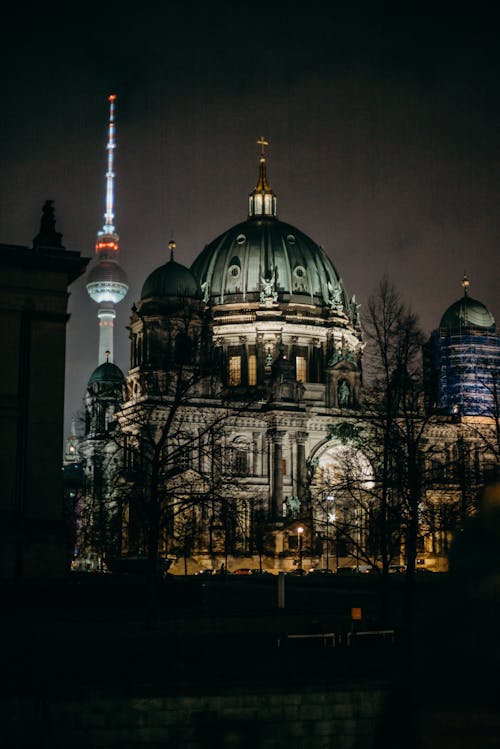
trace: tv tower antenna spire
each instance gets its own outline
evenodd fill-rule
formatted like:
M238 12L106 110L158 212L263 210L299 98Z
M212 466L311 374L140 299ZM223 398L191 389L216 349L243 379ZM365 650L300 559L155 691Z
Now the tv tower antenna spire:
M114 151L116 147L115 132L115 102L117 98L116 94L112 94L107 97L110 104L109 115L108 138L107 148L108 154L106 178L106 203L105 222L103 228L103 233L112 235L115 231L114 220L114 179L115 175L114 168Z
M106 194L106 205L104 217L105 221L102 230L97 233L96 252L97 257L95 263L89 272L86 286L89 296L98 304L99 342L98 364L113 363L113 337L114 321L116 317L115 305L124 298L128 290L128 284L127 277L117 260L119 248L119 238L114 225L114 152L116 148L115 102L117 98L116 94L112 94L108 96L109 106L109 115L107 149Z

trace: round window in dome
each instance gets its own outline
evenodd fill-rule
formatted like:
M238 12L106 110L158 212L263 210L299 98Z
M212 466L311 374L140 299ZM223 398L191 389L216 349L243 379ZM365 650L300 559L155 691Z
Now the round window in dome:
M287 240L289 244L295 244L295 237L293 234L289 234L288 236L287 234Z
M231 265L228 270L228 273L231 279L237 279L240 275L241 271L239 266L237 265Z
M296 266L293 272L295 277L299 279L303 279L305 276L306 272L304 267L302 266Z
M236 238L236 242L240 245L244 244L246 241L246 236L243 234L239 234Z

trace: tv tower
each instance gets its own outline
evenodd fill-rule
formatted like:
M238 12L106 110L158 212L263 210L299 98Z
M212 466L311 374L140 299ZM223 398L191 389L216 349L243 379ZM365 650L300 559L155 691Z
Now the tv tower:
M117 257L119 249L119 237L115 230L113 206L114 202L114 151L116 147L115 132L115 104L117 96L113 94L108 97L110 105L108 138L107 149L108 153L106 179L106 208L103 228L97 233L96 250L96 260L88 275L86 287L89 295L98 305L99 344L98 359L98 366L106 361L113 362L113 337L114 321L116 317L115 305L124 298L128 290L128 284L126 274L117 261Z

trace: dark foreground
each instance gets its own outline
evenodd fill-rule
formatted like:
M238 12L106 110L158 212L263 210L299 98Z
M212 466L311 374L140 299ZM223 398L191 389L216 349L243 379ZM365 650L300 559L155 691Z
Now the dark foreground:
M403 618L404 591L401 579L391 580L390 609L382 622L378 586L371 576L360 575L353 579L317 581L295 578L286 581L285 609L277 608L277 579L168 578L161 587L156 619L148 622L146 590L141 582L112 576L72 578L63 583L2 588L4 626L1 669L3 747L119 747L127 749L227 747L280 748L293 744L304 749L328 747L368 749L427 746L443 748L472 746L480 730L482 746L495 746L498 733L496 674L500 659L497 637L500 599L496 585L464 587L436 574L418 580L413 621ZM352 620L352 608L361 609L361 621Z
M89 575L69 578L65 583L3 588L5 634L3 664L8 692L65 691L69 666L75 677L71 688L77 691L89 688L112 689L161 687L174 689L196 687L210 679L210 684L286 684L326 680L336 675L359 674L394 675L404 660L410 657L410 633L402 620L403 582L392 580L391 609L385 621L380 618L380 599L377 581L362 575L355 579L318 581L296 578L286 580L285 606L278 609L277 578L167 578L158 589L158 607L152 620L148 614L147 589L142 581L125 577ZM440 599L443 580L423 580L418 592L419 608L430 608ZM359 620L352 619L352 608L358 609ZM358 636L357 632L370 632L370 636Z

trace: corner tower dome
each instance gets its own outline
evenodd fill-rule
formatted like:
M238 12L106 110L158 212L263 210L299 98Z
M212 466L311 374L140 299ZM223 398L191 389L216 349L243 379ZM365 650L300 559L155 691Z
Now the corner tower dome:
M321 246L297 228L277 219L277 201L267 179L266 162L263 149L268 143L262 137L258 142L262 147L257 185L249 196L249 214L247 220L232 227L208 244L191 266L191 270L201 287L204 301L212 305L221 305L237 303L297 303L342 310L348 315L354 310L355 305L349 298L337 271Z
M198 285L193 275L189 269L183 265L178 263L174 259L174 252L176 245L174 241L169 241L170 256L170 260L166 263L153 271L147 278L143 285L141 293L141 300L153 298L176 297L182 297L199 298L200 294Z
M96 383L110 385L121 385L125 382L125 378L121 370L114 364L108 361L107 361L96 368L91 375L88 382L89 386Z
M455 334L463 331L473 329L495 333L496 329L494 317L483 303L469 296L468 291L470 283L468 278L465 275L461 283L464 290L463 297L448 307L441 319L439 328Z

